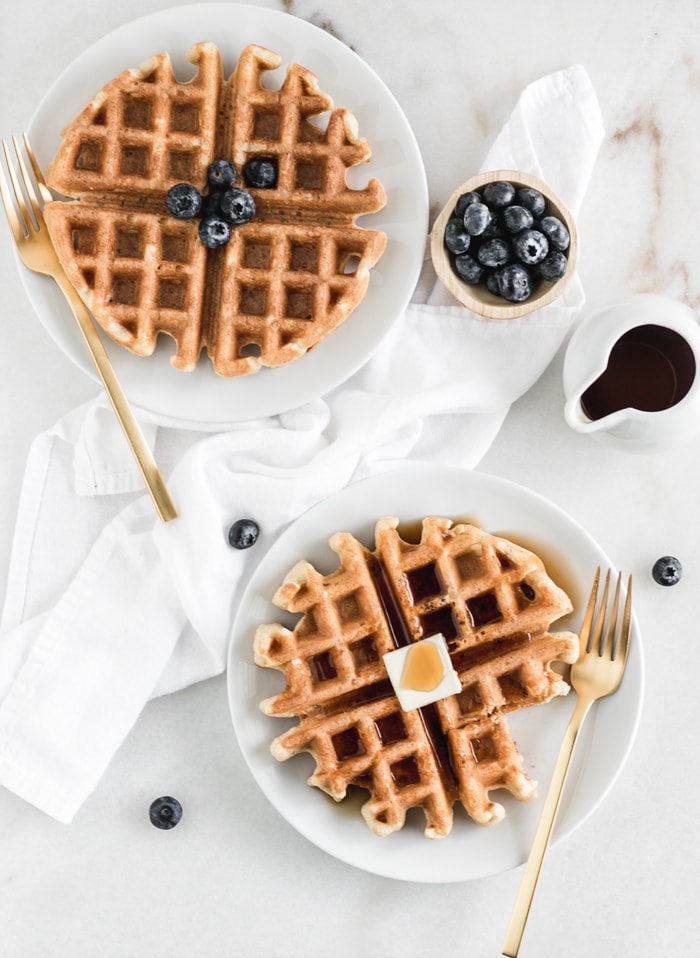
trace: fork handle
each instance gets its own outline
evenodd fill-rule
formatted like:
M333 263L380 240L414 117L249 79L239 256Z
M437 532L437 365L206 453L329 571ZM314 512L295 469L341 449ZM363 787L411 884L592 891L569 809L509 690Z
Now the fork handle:
M95 364L108 397L131 450L135 458L160 519L165 522L176 518L178 513L165 483L117 377L112 364L85 305L66 275L61 272L54 277L73 313Z
M566 728L560 750L556 760L549 787L542 809L511 919L502 953L507 958L517 958L524 931L544 859L552 833L575 745L584 720L594 700L586 696L580 696Z

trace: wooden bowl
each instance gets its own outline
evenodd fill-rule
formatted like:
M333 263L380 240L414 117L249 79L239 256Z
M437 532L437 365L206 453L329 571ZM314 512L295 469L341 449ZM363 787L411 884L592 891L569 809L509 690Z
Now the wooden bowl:
M435 222L431 235L431 255L434 267L440 280L458 301L476 314L492 319L511 319L523 316L551 303L561 296L574 274L578 249L577 231L572 215L548 185L535 176L522 172L500 170L477 175L468 180L455 190ZM555 215L564 223L570 235L569 248L565 251L568 261L567 272L556 282L539 280L530 297L523 302L513 303L491 293L484 283L470 285L462 281L452 268L451 255L444 245L444 231L460 196L467 192L480 190L488 183L503 180L511 183L516 187L531 187L541 192L545 199L545 215Z

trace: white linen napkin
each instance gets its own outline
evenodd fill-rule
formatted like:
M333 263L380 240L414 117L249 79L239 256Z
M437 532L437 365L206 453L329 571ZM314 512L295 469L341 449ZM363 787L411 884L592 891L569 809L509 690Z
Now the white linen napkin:
M30 451L20 502L0 637L0 783L58 820L71 822L150 698L223 672L235 602L255 565L284 526L318 500L360 478L419 460L472 468L488 449L512 402L532 386L551 360L585 301L578 276L558 302L523 319L500 323L474 316L455 303L428 267L411 304L368 363L347 382L326 396L292 411L209 436L144 424L181 516L172 523L160 524L104 397L78 408L36 439ZM548 182L576 215L604 135L597 99L584 67L575 65L528 85L481 168L530 171ZM252 517L262 529L257 544L244 552L229 547L228 527L238 517Z

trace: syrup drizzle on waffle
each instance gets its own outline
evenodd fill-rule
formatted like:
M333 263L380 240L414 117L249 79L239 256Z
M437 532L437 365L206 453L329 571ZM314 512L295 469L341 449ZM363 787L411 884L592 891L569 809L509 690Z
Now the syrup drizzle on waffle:
M396 648L400 648L411 644L415 639L407 626L389 576L383 563L378 557L372 556L369 565L379 598L385 613L390 632ZM456 784L447 740L442 730L436 707L432 704L416 709L424 727L427 740L430 744L445 788L451 790Z

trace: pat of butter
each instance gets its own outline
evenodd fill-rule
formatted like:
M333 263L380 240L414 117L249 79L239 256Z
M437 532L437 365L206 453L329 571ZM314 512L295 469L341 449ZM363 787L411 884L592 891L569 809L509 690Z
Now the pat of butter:
M436 634L404 647L393 650L383 655L383 660L395 693L403 710L408 711L426 706L450 695L459 693L461 689L460 680L451 663L445 640L442 634Z

